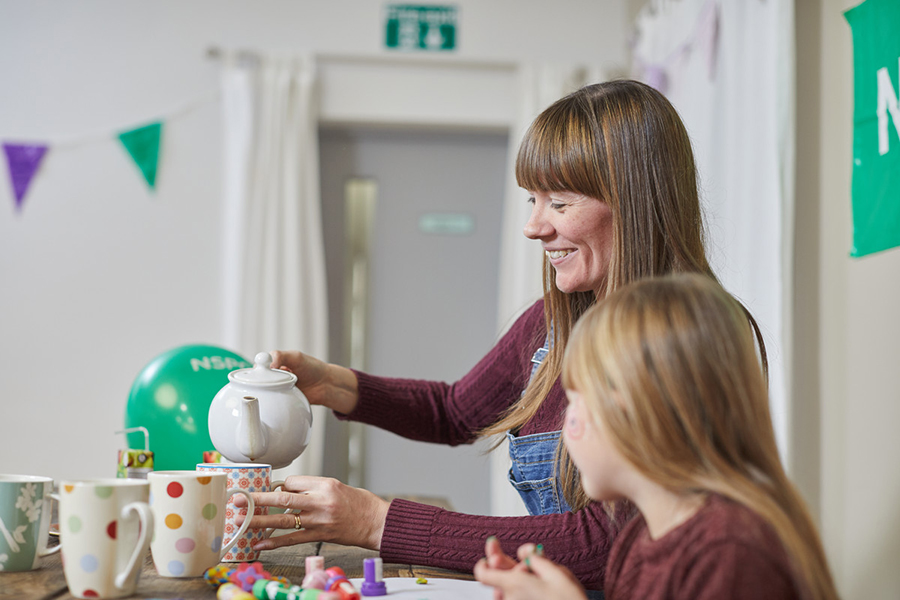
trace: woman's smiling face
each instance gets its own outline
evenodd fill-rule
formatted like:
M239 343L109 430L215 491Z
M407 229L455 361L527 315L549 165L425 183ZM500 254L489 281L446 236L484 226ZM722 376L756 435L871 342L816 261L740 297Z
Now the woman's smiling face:
M556 286L564 293L592 291L598 293L605 289L612 252L612 212L605 202L575 192L531 192L532 213L524 228L525 237L541 241L543 248L556 272Z

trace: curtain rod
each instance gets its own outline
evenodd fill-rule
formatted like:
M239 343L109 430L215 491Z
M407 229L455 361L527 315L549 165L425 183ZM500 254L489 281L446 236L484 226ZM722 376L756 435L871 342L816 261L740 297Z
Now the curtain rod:
M313 53L317 62L327 63L360 64L371 64L391 66L428 66L458 68L474 68L490 70L505 70L510 71L518 68L518 63L510 61L461 59L455 57L439 56L425 56L405 54L387 55L374 54L370 55L359 55L335 53ZM209 46L206 51L206 58L214 60L221 60L229 56L239 60L254 62L265 56L265 52L245 49L231 50L225 50L217 46Z

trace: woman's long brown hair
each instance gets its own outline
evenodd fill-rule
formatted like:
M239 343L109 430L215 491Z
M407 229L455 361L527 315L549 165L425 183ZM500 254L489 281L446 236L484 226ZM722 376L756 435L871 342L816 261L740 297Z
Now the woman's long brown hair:
M599 296L591 292L562 293L555 285L555 271L545 256L543 267L544 307L546 331L553 333L550 350L520 399L496 422L482 431L481 435L492 436L518 430L533 417L561 374L562 359L573 325L588 308L619 287L642 278L677 272L695 272L714 277L705 253L702 213L699 202L697 176L690 140L677 111L661 93L646 85L632 80L619 80L587 86L555 102L534 120L520 146L516 163L517 183L529 191L573 191L608 204L612 213L613 249L607 280ZM562 490L573 511L589 504L561 441L559 447ZM758 334L759 347L765 361L765 348L753 318L747 314Z
M771 526L784 547L803 598L832 599L838 598L819 535L802 499L782 468L772 425L766 379L757 354L756 343L742 306L710 278L693 273L641 281L621 289L585 313L573 332L565 355L562 378L565 388L579 391L591 416L623 457L647 478L676 493L716 493L749 508Z

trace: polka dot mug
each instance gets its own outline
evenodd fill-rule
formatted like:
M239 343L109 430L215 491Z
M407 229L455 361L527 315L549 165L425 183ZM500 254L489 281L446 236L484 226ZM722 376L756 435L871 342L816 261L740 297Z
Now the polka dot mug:
M60 541L64 574L71 594L77 598L117 598L134 595L144 558L147 553L153 528L153 516L148 504L149 486L147 481L131 479L61 480L57 494L51 494L59 503Z
M162 577L199 577L208 569L218 564L249 527L249 519L229 541L224 541L226 521L226 505L234 494L245 496L252 511L255 506L250 493L240 488L227 489L227 474L196 471L158 471L147 474L150 485L150 506L154 513L155 525L151 551L156 570Z

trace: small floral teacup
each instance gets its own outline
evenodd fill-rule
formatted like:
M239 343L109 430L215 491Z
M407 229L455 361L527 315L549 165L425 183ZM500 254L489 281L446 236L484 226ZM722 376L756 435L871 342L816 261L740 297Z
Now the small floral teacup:
M202 471L227 474L227 489L240 489L251 493L272 491L284 485L284 481L270 482L272 470L271 465L254 463L202 463L197 465L197 470ZM255 561L260 553L252 549L252 545L271 534L271 530L259 529L247 529L237 542L222 558L222 562L238 562ZM232 498L226 503L225 522L225 544L229 543L240 529L235 523L235 518L239 515L246 516L248 511L247 507L236 508ZM268 515L268 507L256 506L253 515Z

